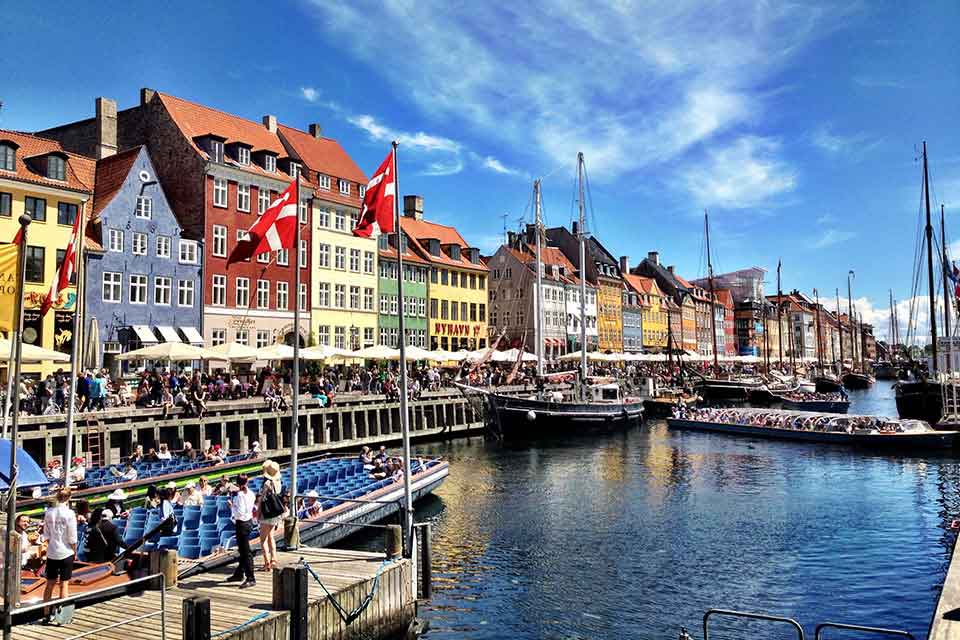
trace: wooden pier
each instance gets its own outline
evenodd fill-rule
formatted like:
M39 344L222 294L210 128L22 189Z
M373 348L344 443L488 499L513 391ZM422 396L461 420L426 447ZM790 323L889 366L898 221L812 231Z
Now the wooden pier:
M951 555L951 560L931 623L928 635L928 640L960 640L960 558L957 554L957 544Z
M291 589L273 585L281 576L257 571L257 586L240 590L236 583L223 582L236 565L210 571L181 581L165 591L166 610L165 625L167 640L187 640L196 636L190 625L190 611L197 596L209 598L210 637L240 640L338 640L355 637L375 640L402 637L415 615L416 603L411 573L413 569L411 561L400 558L385 563L385 554L343 550L306 548L293 552L279 552L281 566L292 566L304 559L344 610L352 612L377 585L374 595L362 613L347 626L336 607L312 575L306 575L306 610L285 606ZM158 610L161 605L160 591L145 591L77 609L72 624L63 627L26 624L13 626L13 637L34 640L65 640L79 635L106 640L162 640L160 617L148 618L108 629L104 627ZM188 628L184 630L184 611L188 611Z

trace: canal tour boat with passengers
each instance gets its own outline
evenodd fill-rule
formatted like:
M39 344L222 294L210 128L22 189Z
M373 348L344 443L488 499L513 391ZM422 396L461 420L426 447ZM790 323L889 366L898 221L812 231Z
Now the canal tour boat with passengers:
M743 436L817 443L848 445L901 452L918 449L948 449L954 446L958 431L935 431L926 422L874 416L852 415L765 409L731 409L703 408L679 411L666 421L671 429L724 433Z
M844 392L834 393L813 393L793 392L781 394L780 399L782 408L787 410L847 414L850 404L849 400Z

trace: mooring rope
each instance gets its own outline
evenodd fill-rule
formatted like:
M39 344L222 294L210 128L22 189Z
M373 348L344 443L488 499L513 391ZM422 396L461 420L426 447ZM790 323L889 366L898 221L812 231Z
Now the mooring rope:
M264 611L252 617L247 621L230 628L211 634L210 638L214 638L240 630L258 621L266 618L269 616L269 612Z
M371 590L354 610L349 612L338 602L334 595L326 587L317 574L305 559L302 556L299 561L308 571L323 590L334 607L334 608L343 621L345 625L349 625L359 617L371 602L378 588L380 576L385 568L395 561L386 558L381 564L376 573Z

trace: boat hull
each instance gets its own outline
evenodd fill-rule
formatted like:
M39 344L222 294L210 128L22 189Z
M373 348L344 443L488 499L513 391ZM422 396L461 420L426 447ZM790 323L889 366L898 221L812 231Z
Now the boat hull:
M875 380L870 376L857 373L848 373L843 376L843 386L848 389L857 390L864 390L869 388L874 384Z
M491 415L493 429L505 440L520 440L541 439L598 430L617 430L639 422L643 416L644 407L641 402L616 404L584 403L562 403L505 396L488 392L485 396Z
M831 393L838 392L843 388L843 384L839 380L823 377L819 377L814 380L816 392L823 393Z
M735 381L717 380L705 380L697 384L697 392L707 401L748 401L750 396L751 392L760 390L760 385L739 382Z
M900 368L894 365L882 365L875 367L874 372L875 378L879 380L895 380L899 378L900 374Z
M678 403L677 399L673 398L657 398L653 399L643 400L644 416L650 418L665 418L671 416ZM697 398L693 397L689 397L682 400L684 406L691 407L696 405Z
M846 414L848 412L850 403L847 401L801 401L791 400L784 398L781 405L785 409L809 412L828 413Z
M666 422L670 428L675 429L705 432L711 432L768 439L851 446L896 451L919 449L948 449L954 446L956 432L897 433L893 434L868 434L810 431L748 425L704 422L669 418Z
M932 425L940 422L943 418L943 411L942 388L939 383L927 381L901 381L895 385L895 394L897 409L899 417L923 420Z

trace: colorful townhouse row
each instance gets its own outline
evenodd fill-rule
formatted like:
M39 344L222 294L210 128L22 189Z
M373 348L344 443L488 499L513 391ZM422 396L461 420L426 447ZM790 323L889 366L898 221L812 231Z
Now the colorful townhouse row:
M24 341L68 354L72 351L74 313L81 312L82 367L120 368L117 355L152 343L178 341L211 347L231 341L259 348L278 342L329 345L346 349L399 344L399 317L403 314L406 343L432 350L480 349L502 335L501 346L534 349L536 309L542 306L544 353L550 358L583 348L612 352L663 352L668 349L704 355L746 355L808 358L842 353L851 358L853 328L847 316L829 312L798 292L777 296L763 295L763 270L756 267L714 277L713 295L707 280L685 280L652 251L632 269L628 256L615 257L594 235L585 237L585 264L580 265L578 226L546 228L542 236L543 290L535 290L534 228L511 234L493 255L484 257L453 227L425 220L423 197L405 195L399 233L363 238L352 235L368 179L343 147L313 123L301 131L267 114L258 122L150 89L141 89L139 103L119 111L114 100L97 97L93 117L30 134L0 129L0 243L13 240L21 213L31 216L27 252ZM227 267L227 257L260 213L299 175L300 254L285 249ZM62 293L44 317L38 307L58 268L77 215L85 220L84 256L76 283ZM27 365L27 374L45 374L56 368L48 364ZM397 280L400 253L403 257L401 306ZM294 305L300 302L300 326L295 326Z

